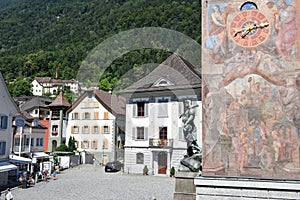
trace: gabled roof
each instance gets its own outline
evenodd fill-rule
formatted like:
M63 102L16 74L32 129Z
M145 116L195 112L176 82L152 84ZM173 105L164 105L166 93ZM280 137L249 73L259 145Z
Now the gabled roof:
M115 115L125 115L125 99L122 97L115 94L112 94L108 92L102 90L94 89L95 90L86 91L75 101L71 108L68 109L67 112L68 113L72 112L88 95L88 93L93 93L98 102L102 105L110 112Z
M40 83L49 83L51 79L50 77L35 77L35 80Z
M1 71L0 74L0 85L1 97L0 101L4 102L6 106L12 109L11 111L12 113L16 113L19 112L19 109L13 98L11 96L9 92L3 77Z
M146 92L167 90L183 89L188 88L201 87L201 74L200 69L196 68L186 60L177 54L175 53L170 56L162 63L159 65L151 72L146 76L131 85L122 91L120 93ZM158 84L160 80L165 80L168 84Z
M65 97L63 92L60 92L59 94L53 102L49 105L47 106L50 107L70 107L71 105Z
M44 83L54 83L59 84L72 83L76 83L77 81L73 79L69 80L53 79L50 77L35 77L35 80L41 84Z
M34 108L48 108L48 104L49 106L53 101L52 99L40 96L33 96L33 97L21 105L20 108L23 112L23 110L29 111L27 110L32 110Z

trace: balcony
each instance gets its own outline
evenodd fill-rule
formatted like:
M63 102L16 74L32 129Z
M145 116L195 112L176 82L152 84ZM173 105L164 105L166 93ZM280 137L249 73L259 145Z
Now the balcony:
M54 130L52 130L52 135L57 136L58 135L58 131Z
M24 146L21 146L21 152L19 152L20 148L19 150L19 146L15 146L13 147L13 151L16 153L28 153L29 151L29 146L25 145L27 146L22 145Z
M151 147L166 148L172 148L173 146L173 139L158 139L150 138L149 141L149 146Z

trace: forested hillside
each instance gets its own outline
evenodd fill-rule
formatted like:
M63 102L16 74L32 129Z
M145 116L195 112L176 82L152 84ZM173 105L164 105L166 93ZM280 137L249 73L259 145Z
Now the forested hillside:
M1 0L0 5L0 70L3 74L6 80L10 82L15 79L24 81L23 76L28 81L36 76L46 76L55 77L55 72L59 70L59 79L66 79L76 78L76 75L81 63L90 51L103 41L108 38L118 33L135 28L148 27L161 27L178 31L200 42L200 0L194 0L119 0L13 0L7 1ZM125 55L126 59L120 58L113 63L114 67L107 74L102 81L103 85L102 89L106 89L110 87L114 87L114 80L118 79L124 72L134 66L146 63L161 63L169 54L169 52L148 49L132 52ZM118 65L127 66L118 72ZM15 83L9 87L14 87L19 84Z

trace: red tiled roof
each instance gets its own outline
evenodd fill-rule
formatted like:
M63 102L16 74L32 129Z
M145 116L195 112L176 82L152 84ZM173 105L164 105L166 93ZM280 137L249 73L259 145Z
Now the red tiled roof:
M64 107L70 107L70 105L71 105L65 97L63 93L64 92L60 92L58 96L56 98L49 106L50 107L61 107L59 106Z
M35 80L40 83L49 83L51 79L50 77L35 77Z

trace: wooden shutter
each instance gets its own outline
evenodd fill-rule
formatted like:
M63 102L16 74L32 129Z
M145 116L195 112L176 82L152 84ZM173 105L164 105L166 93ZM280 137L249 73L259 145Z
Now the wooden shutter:
M148 127L144 127L144 139L147 140L148 140Z
M109 119L109 115L108 112L104 112L104 120L108 120Z
M135 104L137 103L133 104L133 117L137 117L137 104Z
M99 117L99 112L94 112L94 119L97 119L98 121Z
M72 126L71 129L71 133L74 134L74 126Z
M148 115L148 111L149 105L148 107L149 103L145 103L144 106L144 116L147 117Z
M179 140L182 140L180 141L184 140L183 132L183 128L181 127L179 127L178 132L179 136Z
M135 140L136 138L136 127L133 127L132 130L132 140Z
M1 129L6 129L7 128L8 116L1 116Z

